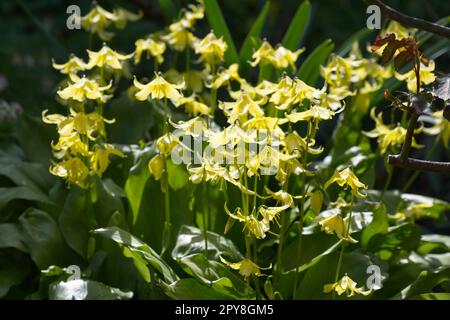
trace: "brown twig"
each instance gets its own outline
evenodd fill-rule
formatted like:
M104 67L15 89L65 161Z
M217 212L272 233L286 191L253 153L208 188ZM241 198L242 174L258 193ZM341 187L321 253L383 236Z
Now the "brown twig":
M378 0L365 0L367 3L378 6L382 12L392 20L394 20L402 24L415 28L433 33L440 36L450 39L450 28L418 18L408 16L404 14L399 12L383 3L382 1Z
M402 160L399 155L389 155L388 159L388 163L394 166L415 170L422 171L426 171L442 173L450 173L450 162L442 162L422 160L413 158L406 158L406 160Z

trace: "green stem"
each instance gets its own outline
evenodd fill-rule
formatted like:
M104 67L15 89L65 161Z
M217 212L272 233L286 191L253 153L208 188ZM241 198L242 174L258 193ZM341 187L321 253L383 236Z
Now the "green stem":
M164 154L164 160L165 168L163 176L164 182L162 181L164 187L163 189L165 201L164 209L165 207L165 220L163 240L163 252L168 249L171 239L171 225L170 202L170 189L168 181L167 160L166 156ZM164 134L168 133L168 126L167 122L168 112L168 108L167 97L164 101Z
M299 240L296 255L296 260L299 261L301 256L303 237L302 235L303 231L304 215L304 211L306 195L306 175L304 172L302 175L302 182L301 195L302 197L300 203L300 219L298 224ZM309 149L309 144L312 131L312 127L311 122L308 122L305 153L303 159L303 168L306 169ZM300 266L299 266L295 273L294 278L293 297L291 298L295 299L298 283L298 276L300 272Z
M380 195L379 201L381 202L383 199L384 195L388 188L391 182L393 175L393 171L394 171L393 167L387 164L387 158L385 158L385 165L388 175L384 185L382 191Z
M340 274L342 266L344 252L347 245L347 241L346 240L342 240L341 251L339 257L336 270L334 282L336 283L338 281ZM354 199L352 194L352 196L350 204L350 210L348 224L346 230L345 229L344 239L347 239L349 236L350 228L352 220L353 203ZM333 295L333 299L334 301L336 297L336 293L334 290Z

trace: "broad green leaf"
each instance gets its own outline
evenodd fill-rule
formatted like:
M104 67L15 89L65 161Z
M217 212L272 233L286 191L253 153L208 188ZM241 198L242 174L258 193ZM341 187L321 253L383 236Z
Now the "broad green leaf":
M152 248L135 237L129 233L116 227L111 227L109 228L103 228L94 230L93 233L100 236L113 241L119 244L126 246L129 250L138 254L146 261L150 264L163 275L165 280L170 283L175 281L179 278L173 271L161 258Z
M316 264L307 270L303 279L298 286L296 299L332 299L332 293L324 293L323 290L324 285L334 283L335 274L340 252L333 252L322 259ZM368 275L367 268L371 265L377 265L377 261L367 255L356 252L344 253L342 264L342 272L341 277L346 273L350 278L356 282L358 287L365 286ZM381 276L383 281L385 277L384 272L385 265L379 265L382 272ZM361 296L356 296L351 299L367 299L367 297ZM336 295L337 299L347 299L345 294L341 296Z
M300 41L301 41L307 26L309 22L311 11L311 6L309 1L305 0L299 7L293 19L290 24L288 29L284 36L282 41L282 45L288 49L293 50L297 50L299 46Z
M267 1L264 6L255 22L252 27L250 31L247 35L242 45L239 53L240 61L240 66L246 66L248 61L251 59L255 45L256 44L255 39L259 39L265 23L270 7L270 1Z
M166 162L168 175L168 179L169 185L172 189L176 191L182 189L188 182L189 184L189 176L184 166L174 164L169 158Z
M408 299L423 293L427 293L431 291L435 287L441 283L450 280L450 268L448 267L433 272L429 271L422 271L416 281L404 289L397 295L393 299Z
M4 208L10 201L19 199L23 200L33 201L50 204L54 203L44 194L38 190L25 187L12 187L10 188L0 188L0 210Z
M27 250L36 264L41 270L51 265L60 265L64 266L79 262L79 258L74 253L67 245L62 236L57 224L50 215L43 211L32 208L30 208L19 217L19 225L22 231L23 242Z
M4 223L0 225L0 248L15 248L23 252L27 252L26 246L23 242L23 238L21 229L20 229L19 225L12 223Z
M218 37L223 36L224 40L227 44L228 48L225 54L225 60L227 64L238 63L239 61L239 57L235 46L227 25L223 16L220 8L216 0L204 0L205 10L206 16L211 27L214 31L214 34Z
M218 292L212 287L207 285L202 284L196 280L192 278L185 278L177 281L169 285L163 284L161 285L165 288L165 293L170 297L174 299L181 300L233 300L236 298L234 296Z
M410 298L410 300L450 300L450 293L424 293Z
M375 234L384 233L388 231L389 224L388 223L388 218L385 206L381 203L378 208L374 210L373 215L373 221L363 230L360 241L362 248L366 249L368 245L370 240Z
M0 299L6 296L7 298L8 293L12 287L19 285L23 282L30 273L32 269L32 262L28 258L26 259L22 256L16 255L10 254L12 255L4 254L0 253Z
M197 253L203 253L205 248L205 243L203 233L203 231L193 226L183 225L180 229L176 244L172 252L172 258L175 260ZM209 231L207 232L208 244L208 259L213 259L217 261L219 260L219 256L223 255L223 257L232 261L239 261L243 259L243 257L232 241L218 234Z
M80 280L73 280L65 282L63 281L52 285L49 290L49 299L52 300L123 300L130 299L134 296L132 292L126 292L119 289L110 287L102 283L95 281L78 279Z
M429 218L438 219L443 215L448 212L450 212L450 205L448 202L441 200L425 196L414 194L405 193L401 195L401 199L406 203L406 206L410 206L419 205L417 212L414 212L416 218L421 218L425 217ZM422 205L424 209L420 209Z
M329 38L313 50L302 64L297 75L299 79L312 86L314 86L319 76L320 72L320 66L323 65L334 48L333 42Z

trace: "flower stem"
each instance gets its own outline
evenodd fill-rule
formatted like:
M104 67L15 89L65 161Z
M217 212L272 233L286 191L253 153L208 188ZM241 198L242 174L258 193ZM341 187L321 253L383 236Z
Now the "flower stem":
M163 239L163 252L168 249L171 239L171 225L170 202L170 189L168 181L167 160L166 155L164 155L164 161L165 169L163 175L163 180L161 181L163 184L163 188L165 202L164 206L165 212L165 219ZM168 126L167 122L168 114L168 104L167 97L164 101L164 119L163 130L165 135L168 131Z
M343 259L344 252L347 245L347 241L343 240L342 241L341 250L338 261L335 276L334 282L336 283L338 280L340 275ZM346 230L345 229L344 239L347 239L349 235L352 218L353 204L354 198L352 193L352 196L350 204L350 210L348 224ZM334 290L333 295L333 299L334 301L336 297L336 293Z

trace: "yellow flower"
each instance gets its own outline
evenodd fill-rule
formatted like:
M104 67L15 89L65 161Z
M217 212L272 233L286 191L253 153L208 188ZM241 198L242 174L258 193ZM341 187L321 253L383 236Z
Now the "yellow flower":
M191 115L196 116L199 114L208 115L210 112L210 108L206 105L196 100L196 95L194 94L189 97L183 97L176 101L174 101L176 107L178 107L182 105L184 105L186 112L190 114Z
M85 16L81 17L81 21L82 27L86 30L91 33L96 33L101 39L105 41L109 41L114 35L113 33L106 31L107 27L117 20L117 17L112 13L104 9L101 6L97 5Z
M72 158L55 164L50 167L50 173L57 176L65 179L68 183L75 184L82 188L86 188L87 186L86 181L85 181L89 174L89 170L88 169L81 159L77 158Z
M93 141L99 136L106 137L106 133L104 123L114 123L115 120L108 120L104 118L99 114L95 112L87 114L78 111L78 113L71 109L70 112L70 116L65 116L58 114L46 115L48 110L44 110L42 114L43 123L56 124L58 128L58 132L60 136L70 137L75 132L86 136Z
M355 243L358 242L349 235L351 234L346 234L348 229L348 224L342 217L339 212L330 215L319 220L319 225L321 226L321 230L328 234L336 234L338 238L351 243Z
M243 80L239 75L238 71L239 65L237 64L232 64L226 69L221 70L221 71L216 74L212 83L211 84L207 84L207 87L215 89L217 89L225 85L229 85L232 80L238 81L240 84Z
M233 124L238 120L242 123L248 120L248 115L255 117L264 117L264 112L255 101L254 102L248 94L244 94L235 102L220 102L219 106L225 113L228 117L228 123Z
M86 69L86 63L84 63L81 59L77 57L72 55L66 63L62 64L56 64L54 60L52 60L52 65L54 69L60 70L61 73L65 74L69 74L74 73L74 74L78 73L78 72Z
M72 156L81 156L85 157L89 156L88 144L82 141L80 135L76 131L72 131L70 135L60 135L59 139L57 144L53 144L53 140L51 144L53 151L54 156L59 159L63 158L67 155L69 151Z
M113 13L115 17L114 23L116 28L121 29L125 28L126 25L128 21L136 21L142 18L143 17L143 13L144 12L140 11L136 14L129 11L123 8L118 8L113 10Z
M159 64L162 64L164 60L164 56L163 55L166 49L166 46L164 42L158 42L150 37L146 39L140 39L135 42L136 49L134 59L135 64L139 63L141 59L142 52L147 52L153 57L154 57Z
M224 60L224 55L228 47L226 43L223 39L223 37L217 38L212 31L206 37L199 41L195 46L195 53L200 55L200 60L210 65L214 65L219 63Z
M101 68L105 66L109 66L113 69L122 70L122 65L121 61L126 60L132 57L134 53L127 55L122 55L105 45L103 47L97 52L87 50L89 57L89 61L87 65L87 69L91 69L96 66Z
M312 106L311 108L306 111L289 114L286 114L286 119L287 119L291 122L295 123L299 121L308 121L312 120L319 121L332 119L335 113L331 110L323 107L317 106Z
M100 176L105 172L108 167L110 162L109 155L115 155L121 157L125 157L121 150L116 149L110 144L103 144L100 148L99 144L95 146L95 150L92 154L90 160L92 171L96 174Z
M240 208L237 208L235 213L231 213L228 209L225 202L225 210L229 217L244 223L244 230L247 230L249 234L253 235L258 239L264 239L266 236L266 234L270 229L269 221L265 219L259 220L255 216L251 215L246 215L248 216L243 215Z
M254 52L252 56L253 61L250 62L250 65L254 67L261 62L271 64L278 69L284 69L290 66L294 71L296 68L295 64L299 55L306 49L299 49L294 52L280 45L275 50L267 41L263 41L263 42L257 51Z
M360 193L359 189L367 189L367 187L364 183L360 182L356 175L352 171L349 167L340 171L336 170L332 177L325 183L324 189L327 189L331 184L336 182L341 187L345 186L349 186L352 190L352 194L357 197L362 198L366 197L366 194Z
M343 58L337 55L332 54L327 66L321 66L320 72L326 83L327 83L332 87L347 87L351 84L353 75L352 68L360 65L360 62L356 61L356 62L351 59L347 58Z
M433 72L435 68L435 63L432 59L427 67L424 63L420 63L420 83L426 85L430 84L434 82L436 78ZM395 75L396 78L401 81L406 80L408 90L413 93L416 93L417 89L416 82L416 75L414 69L412 69L408 72L401 74L396 72Z
M382 115L381 111L376 117L375 114L375 107L371 111L371 118L375 121L376 125L374 129L368 132L364 132L364 134L371 138L378 138L378 142L381 154L385 154L390 147L396 148L402 145L405 139L407 130L399 125L393 129L391 129L383 123ZM411 146L416 148L420 148L423 146L416 143L415 137L413 137ZM419 128L415 130L415 133L419 133L423 129Z
M84 76L81 78L74 74L70 74L70 78L73 83L69 83L67 87L61 90L57 91L57 93L62 99L67 100L72 99L77 101L82 102L86 99L95 100L99 99L103 102L106 102L110 97L109 95L105 95L104 92L105 91L112 87L112 83L106 86L101 86L94 80L90 80Z
M231 268L235 270L239 270L239 274L240 274L245 278L247 278L253 275L258 276L262 276L261 271L262 270L267 270L271 268L271 266L267 268L262 268L255 264L255 263L248 259L244 259L239 262L235 263L230 262L224 259L223 257L219 256L221 262L225 264Z
M147 100L149 95L151 94L151 98L159 100L162 99L169 99L173 101L177 101L182 98L182 94L177 90L184 87L184 82L180 84L172 84L166 81L163 77L158 74L155 74L155 78L149 83L145 85L141 83L135 78L134 81L134 85L140 90L134 95L138 100L143 101Z
M160 154L158 154L155 156L149 161L148 166L150 173L154 176L156 180L160 179L165 169L164 160L164 156Z
M179 142L176 137L172 134L171 133L167 133L159 138L158 139L156 143L157 147L158 150L161 154L166 155L170 154L175 147Z
M443 116L443 111L438 111L434 113L433 112L433 117L436 121L436 122L433 126L428 128L424 128L423 131L427 134L431 135L435 135L439 134L445 147L445 148L449 149L450 135L450 121L446 120Z
M314 213L318 214L322 211L321 210L323 203L323 193L319 190L313 191L315 192L310 193L310 203L311 208L314 212Z
M338 282L332 284L328 284L324 286L323 291L324 289L324 293L329 293L333 291L334 291L339 294L337 295L342 295L343 293L347 293L347 297L351 297L356 294L360 294L365 296L369 295L372 291L373 290L363 290L363 287L357 288L357 283L352 280L351 278L346 275L345 276L341 278Z
M381 32L381 34L392 34L392 33L396 35L396 39L401 39L410 37L414 34L411 31L404 27L399 23L393 20L391 20L388 25L386 29Z
M182 51L189 47L194 45L192 44L196 41L196 37L183 25L182 21L177 22L173 23L169 26L169 33L163 37L163 41L164 39L174 50L178 51Z

